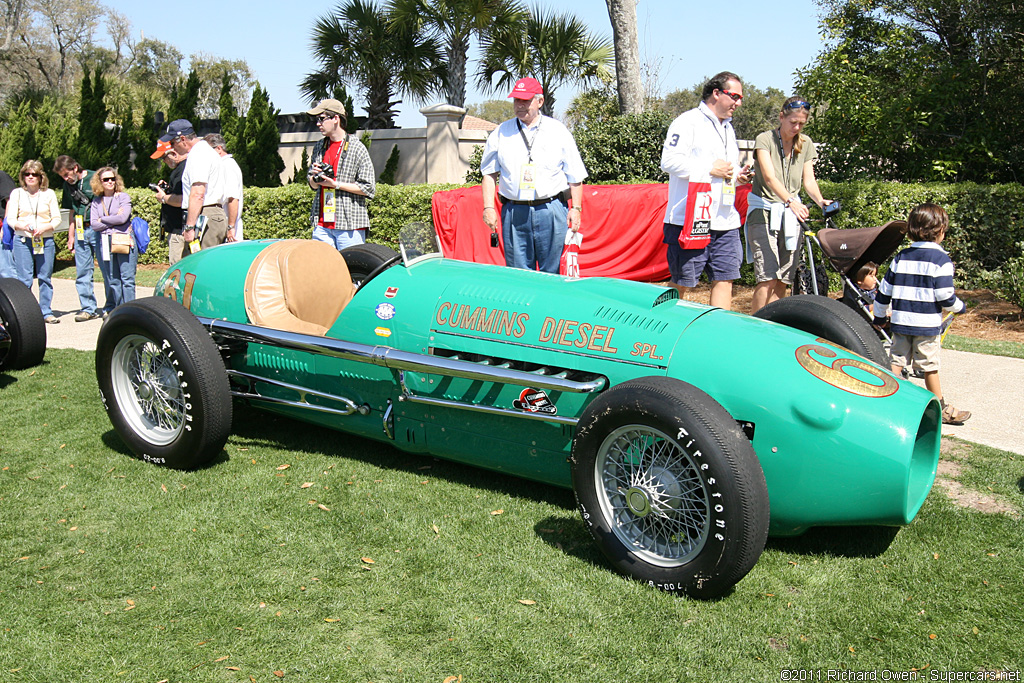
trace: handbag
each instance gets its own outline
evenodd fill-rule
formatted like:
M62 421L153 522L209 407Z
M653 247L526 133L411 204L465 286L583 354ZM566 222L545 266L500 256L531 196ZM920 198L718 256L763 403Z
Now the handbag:
M126 232L122 233L114 232L116 233L111 233L111 241L110 252L113 254L128 254L131 250L132 242L130 234Z
M710 182L690 182L688 186L684 223L678 239L680 249L704 249L710 242L711 213L713 202Z
M560 261L560 267L559 271L561 275L576 278L581 277L578 257L580 251L582 240L582 233L569 230L566 234L565 240L565 244Z

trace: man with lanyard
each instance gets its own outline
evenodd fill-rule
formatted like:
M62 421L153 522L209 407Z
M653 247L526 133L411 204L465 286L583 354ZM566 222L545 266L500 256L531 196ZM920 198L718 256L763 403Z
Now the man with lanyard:
M184 213L183 237L192 252L222 244L226 241L228 230L227 216L223 208L224 188L220 157L206 141L196 136L194 128L188 120L180 119L171 122L165 134L158 139L162 142L170 142L175 153L179 156L188 158L182 178L182 206ZM206 221L200 220L201 215Z
M557 274L567 230L580 231L582 209L582 183L587 173L572 135L562 123L539 112L545 100L540 83L532 78L520 78L509 95L513 100L515 117L503 123L488 136L481 161L483 204L483 221L492 233L492 245L496 246L497 214L495 207L495 185L500 196L502 231L507 266ZM565 195L567 190L571 196L571 209L567 204Z
M366 203L375 193L375 172L367 149L361 142L344 130L347 123L344 106L336 99L324 99L313 109L306 111L308 115L316 117L317 126L324 137L314 145L308 177L309 186L316 191L311 208L313 239L331 244L340 251L346 247L365 243L370 223Z
M706 268L710 269L711 286L710 301L712 306L730 310L732 297L732 281L738 278L743 252L739 231L741 220L735 205L736 185L749 182L752 177L751 167L738 167L739 151L731 121L734 112L741 105L743 96L741 79L732 72L721 72L704 85L701 104L676 118L669 127L662 154L661 169L669 174L667 207L664 222L664 240L672 284L681 294L696 286L699 278ZM700 225L709 231L710 242L701 248L686 248L681 244L692 236L688 233Z
M62 192L61 209L70 209L71 217L68 233L68 250L74 254L76 269L76 288L81 306L80 312L75 315L74 320L80 322L101 318L102 314L98 309L93 280L95 259L100 258L98 237L99 233L90 228L89 207L94 196L91 186L91 181L94 171L82 169L78 162L68 155L60 155L55 161L53 171L64 180Z
M182 210L183 194L183 177L187 156L179 156L168 142L158 142L157 150L150 157L163 160L170 170L168 181L159 185L154 195L160 204L160 223L162 232L168 235L169 265L173 266L189 253L188 243L184 240L184 218Z

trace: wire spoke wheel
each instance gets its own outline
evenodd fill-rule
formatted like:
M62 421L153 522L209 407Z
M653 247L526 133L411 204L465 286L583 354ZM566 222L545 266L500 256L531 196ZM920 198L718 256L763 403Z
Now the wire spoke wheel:
M122 413L137 434L153 445L163 446L171 443L181 434L188 410L181 382L169 356L151 340L139 335L130 335L121 339L114 348L112 359L112 383L115 399Z
M659 430L639 425L630 425L616 430L607 437L599 450L594 469L596 489L603 492L600 501L603 512L614 521L613 530L621 542L653 565L665 567L679 566L701 550L707 538L709 527L709 498L692 457L675 441Z

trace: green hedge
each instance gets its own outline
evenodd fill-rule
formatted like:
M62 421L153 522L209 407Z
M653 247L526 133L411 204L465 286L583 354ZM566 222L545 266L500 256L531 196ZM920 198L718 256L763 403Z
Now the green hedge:
M887 182L852 182L839 184L821 181L824 196L842 201L843 210L836 220L836 227L849 228L881 225L890 220L905 218L913 206L928 200L944 206L951 215L951 227L943 244L956 264L958 286L969 288L989 288L1018 305L1024 306L1024 188L1016 185L940 184L906 184ZM277 188L249 188L245 190L244 216L246 238L307 238L311 235L307 219L313 191L300 183ZM431 222L431 198L434 192L455 188L460 185L421 185L395 186L378 184L376 198L369 203L371 222L371 241L396 247L399 228L412 221ZM159 206L149 189L130 189L134 211L150 222L154 239L141 263L166 263L167 245L156 239L159 228ZM743 282L753 281L745 268Z

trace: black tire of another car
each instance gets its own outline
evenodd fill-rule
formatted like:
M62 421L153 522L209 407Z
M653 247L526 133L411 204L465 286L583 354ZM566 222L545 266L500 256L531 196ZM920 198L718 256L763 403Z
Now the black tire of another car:
M396 262L400 257L396 251L386 246L372 243L367 243L342 249L341 253L346 262L354 285L359 286L373 278L387 264Z
M0 278L0 321L10 337L10 344L5 353L0 350L0 370L16 370L31 367L40 364L45 356L47 338L45 325L39 304L28 288L19 280L12 278Z
M206 464L222 452L231 428L232 414L231 395L225 367L215 344L197 319L177 302L163 297L150 297L121 305L110 314L99 333L96 355L96 373L105 408L115 429L132 452L142 460L173 469L192 469Z
M784 297L768 304L755 313L755 317L783 324L817 336L844 347L885 368L889 369L889 360L882 343L872 327L860 314L838 301L822 296Z
M753 568L763 549L768 534L769 504L765 477L750 443L729 413L705 392L678 380L664 377L649 377L624 382L594 399L581 417L573 443L571 463L573 487L583 520L607 559L622 573L660 589L702 599L713 599L727 592Z

